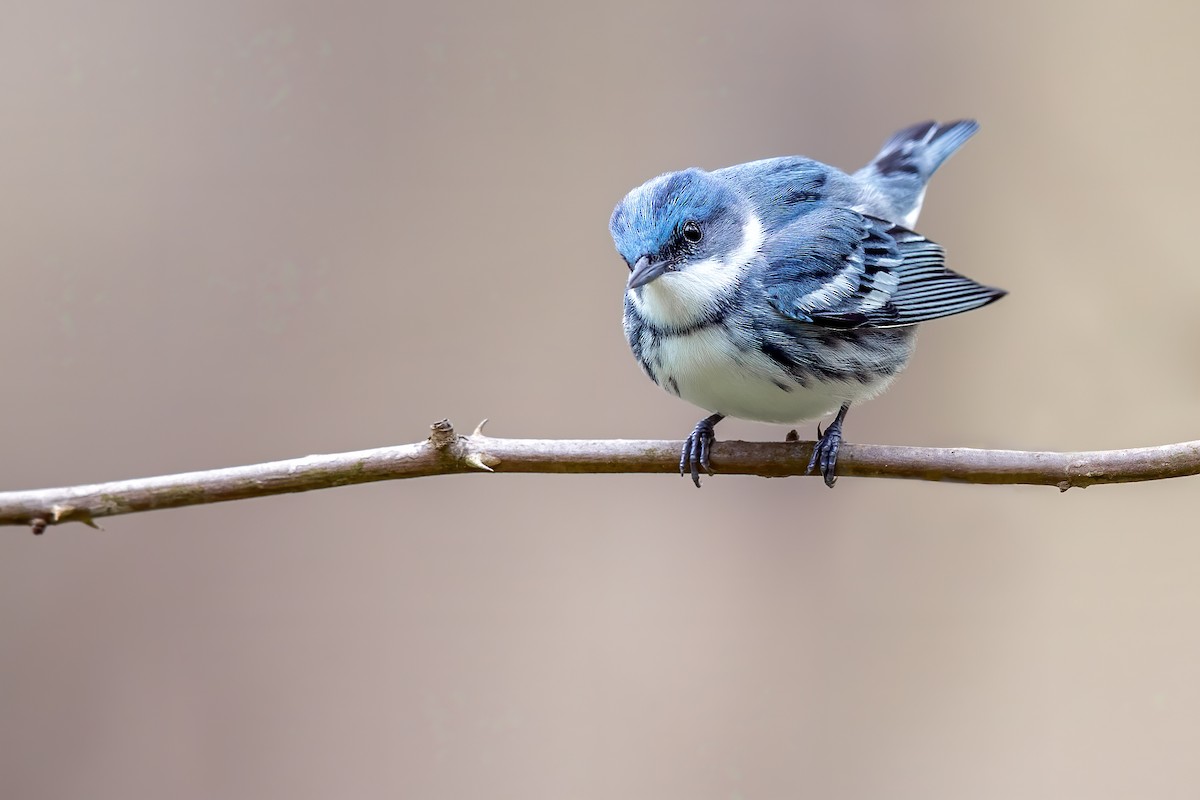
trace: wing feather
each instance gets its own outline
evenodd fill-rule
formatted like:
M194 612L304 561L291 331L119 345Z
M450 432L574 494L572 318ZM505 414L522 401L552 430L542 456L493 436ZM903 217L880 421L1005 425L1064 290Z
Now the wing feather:
M1005 291L980 284L945 267L943 248L916 233L887 221L842 208L826 208L795 221L772 236L764 245L763 255L767 262L763 280L767 297L779 313L798 321L832 328L899 327L973 310L1001 298Z

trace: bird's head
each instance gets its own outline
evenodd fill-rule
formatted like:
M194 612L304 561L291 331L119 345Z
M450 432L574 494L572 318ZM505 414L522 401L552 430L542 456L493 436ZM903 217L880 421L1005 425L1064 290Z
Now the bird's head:
M616 248L631 270L626 289L635 290L665 277L669 283L680 287L702 277L710 284L716 271L731 277L756 253L762 242L762 226L749 203L724 180L695 168L660 176L631 191L615 208L610 221L610 229Z

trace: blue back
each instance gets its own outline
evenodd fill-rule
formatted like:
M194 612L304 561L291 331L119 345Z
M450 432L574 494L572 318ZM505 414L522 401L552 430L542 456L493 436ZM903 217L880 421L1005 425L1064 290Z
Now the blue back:
M832 205L844 207L858 205L864 199L859 186L850 176L835 168L805 157L794 156L760 160L716 170L711 174L729 182L750 202L761 219L769 235L814 210Z

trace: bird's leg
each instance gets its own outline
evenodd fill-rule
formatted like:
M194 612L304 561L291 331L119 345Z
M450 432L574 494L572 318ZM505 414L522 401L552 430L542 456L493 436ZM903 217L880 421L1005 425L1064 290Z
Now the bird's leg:
M704 470L709 476L713 475L710 462L711 445L715 442L714 426L724 418L724 414L714 413L696 424L694 429L685 441L681 451L680 468L680 475L683 476L689 469L693 481L698 489L700 486L700 469Z
M805 474L811 474L818 465L825 484L832 489L837 479L834 473L840 446L842 442L842 427L844 419L849 408L849 402L842 405L834 420L823 433L818 424L818 439L814 446L812 455Z

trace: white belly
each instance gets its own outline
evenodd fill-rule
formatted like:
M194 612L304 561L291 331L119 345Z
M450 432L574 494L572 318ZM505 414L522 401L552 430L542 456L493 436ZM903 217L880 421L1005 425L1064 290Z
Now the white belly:
M841 381L819 382L813 376L805 384L780 369L778 364L757 349L740 350L719 326L711 326L687 335L665 337L660 344L659 357L650 366L659 385L707 411L744 419L778 423L790 423L817 419L835 411L844 403L868 398L882 391L891 380L891 375L871 384Z

